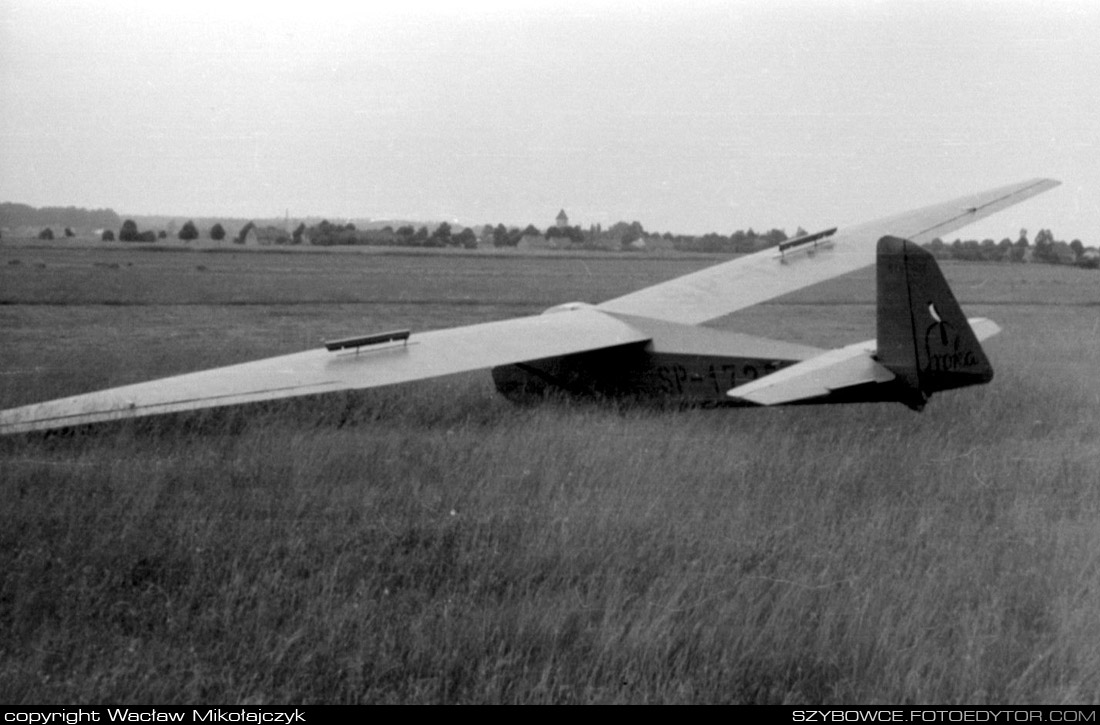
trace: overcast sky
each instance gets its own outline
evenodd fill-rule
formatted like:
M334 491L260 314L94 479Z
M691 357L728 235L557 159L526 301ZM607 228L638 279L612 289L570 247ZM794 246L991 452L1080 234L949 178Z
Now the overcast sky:
M113 208L120 213L244 217L313 215L549 225L561 207L580 225L638 220L649 230L697 233L745 228L814 229L861 220L1036 176L1059 178L1064 186L965 231L965 236L1015 237L1020 227L1053 229L1057 238L1100 243L1100 3L1082 0L1004 1L581 2L501 3L277 3L0 0L0 201Z

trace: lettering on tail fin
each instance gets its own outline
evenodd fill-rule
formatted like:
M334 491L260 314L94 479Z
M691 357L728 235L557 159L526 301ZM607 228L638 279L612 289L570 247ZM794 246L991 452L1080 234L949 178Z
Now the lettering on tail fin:
M954 326L940 318L936 310L934 302L930 302L928 308L934 322L927 327L924 336L925 357L928 361L928 373L948 373L960 370L972 369L980 365L974 350L963 347L962 338Z
M900 386L899 397L912 407L919 408L933 392L988 382L994 373L980 345L932 255L909 241L893 237L879 239L877 253L878 361L896 375Z

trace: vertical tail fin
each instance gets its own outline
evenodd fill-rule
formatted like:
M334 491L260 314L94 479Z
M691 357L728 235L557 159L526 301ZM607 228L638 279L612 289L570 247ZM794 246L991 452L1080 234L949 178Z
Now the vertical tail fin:
M895 374L903 389L903 402L918 411L933 392L988 382L994 377L992 367L932 255L912 242L888 236L880 239L877 248L877 361Z

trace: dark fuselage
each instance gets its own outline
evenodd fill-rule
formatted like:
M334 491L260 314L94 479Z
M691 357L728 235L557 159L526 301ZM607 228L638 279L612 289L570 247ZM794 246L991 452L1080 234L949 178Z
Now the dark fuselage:
M608 398L690 405L728 405L736 403L725 394L732 388L796 363L798 359L786 359L697 354L653 351L651 342L590 353L532 361L494 368L492 373L498 392L515 402L527 402L556 394L587 398Z

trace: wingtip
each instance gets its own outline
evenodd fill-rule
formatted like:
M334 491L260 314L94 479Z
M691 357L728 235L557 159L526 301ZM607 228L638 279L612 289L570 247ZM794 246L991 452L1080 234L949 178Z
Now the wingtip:
M1058 179L1043 177L1037 177L1027 182L1023 182L1024 188L1037 188L1040 193L1044 192L1062 185L1062 181Z

